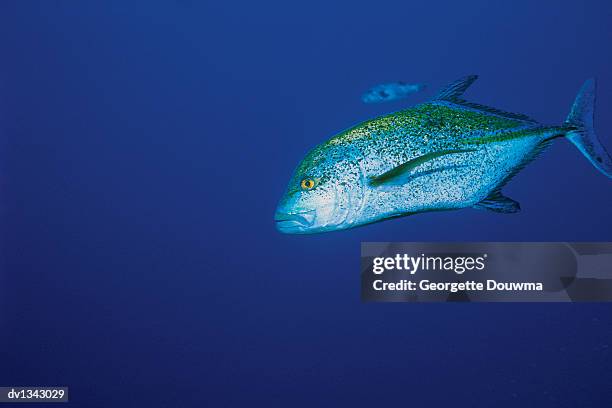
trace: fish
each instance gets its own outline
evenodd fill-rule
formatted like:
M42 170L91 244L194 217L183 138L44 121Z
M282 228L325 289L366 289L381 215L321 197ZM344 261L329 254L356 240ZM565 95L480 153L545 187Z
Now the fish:
M536 158L555 140L563 138L572 143L593 166L607 177L612 179L612 159L597 137L594 130L595 80L590 78L582 85L566 119L562 124L553 126L540 123L526 115L509 112L465 100L462 95L476 79L477 75L469 75L443 88L433 99L415 106L368 120L337 134L308 152L294 172L275 212L274 218L277 231L290 234L307 234L343 230L376 222L426 212L472 208L501 213L518 213L521 204L502 193L502 189L515 175Z
M411 94L421 91L426 88L426 85L421 83L414 84L410 84L400 81L396 82L380 84L371 88L363 94L361 98L364 103L379 103L391 101L404 98Z

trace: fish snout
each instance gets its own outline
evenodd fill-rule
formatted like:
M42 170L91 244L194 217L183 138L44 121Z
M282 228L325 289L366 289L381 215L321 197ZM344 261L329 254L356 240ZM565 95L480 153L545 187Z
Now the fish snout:
M307 229L313 225L316 214L316 210L308 210L310 211L290 212L286 212L276 211L274 218L276 224L276 228L281 232L286 233L298 233Z

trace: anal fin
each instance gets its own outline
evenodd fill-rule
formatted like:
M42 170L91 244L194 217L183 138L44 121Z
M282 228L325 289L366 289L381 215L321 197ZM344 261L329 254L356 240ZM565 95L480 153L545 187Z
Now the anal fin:
M515 213L520 211L520 204L516 201L503 195L500 191L495 191L486 198L480 202L473 206L478 209L484 209L500 213Z

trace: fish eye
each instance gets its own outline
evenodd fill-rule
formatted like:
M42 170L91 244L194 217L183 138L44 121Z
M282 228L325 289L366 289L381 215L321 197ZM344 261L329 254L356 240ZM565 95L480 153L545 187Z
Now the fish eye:
M303 179L300 184L302 190L311 190L315 185L315 181L312 179Z

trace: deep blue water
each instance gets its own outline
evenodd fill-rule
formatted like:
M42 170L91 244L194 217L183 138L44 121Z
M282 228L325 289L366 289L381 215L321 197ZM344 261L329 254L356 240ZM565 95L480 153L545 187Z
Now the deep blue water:
M157 2L4 1L0 6L0 175L3 258L0 273L0 385L70 385L72 406L95 407L393 406L412 407L608 407L612 405L612 304L361 304L359 297L359 253L361 241L560 240L612 240L612 181L597 173L572 145L561 139L509 184L505 193L522 204L523 212L510 216L474 210L418 215L343 232L311 236L286 236L275 232L272 215L292 171L307 149L360 120L422 101L441 86L469 73L482 75L468 92L468 98L557 124L564 119L582 82L593 75L599 79L596 125L601 140L612 150L612 3L607 1L474 1L278 2L229 1L212 3L185 0ZM358 96L372 84L396 80L430 83L429 90L405 100L376 106L363 104Z

